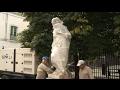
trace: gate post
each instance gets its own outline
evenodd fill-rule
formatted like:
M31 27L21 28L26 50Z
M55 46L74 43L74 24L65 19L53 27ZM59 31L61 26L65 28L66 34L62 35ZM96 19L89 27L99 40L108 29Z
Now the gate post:
M118 69L119 77L120 80L120 69Z
M78 54L74 55L75 63L75 79L79 79L79 68L80 67L76 66L78 62L78 55L76 55Z
M102 75L106 75L106 65L104 64L102 64Z

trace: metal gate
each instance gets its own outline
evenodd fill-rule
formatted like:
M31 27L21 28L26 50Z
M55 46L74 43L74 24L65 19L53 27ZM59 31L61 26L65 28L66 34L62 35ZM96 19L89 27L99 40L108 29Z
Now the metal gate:
M90 61L86 61L86 65L87 65L92 68L94 77L97 79L120 79L120 60L118 56L113 56L105 54L101 56L100 55L99 59Z

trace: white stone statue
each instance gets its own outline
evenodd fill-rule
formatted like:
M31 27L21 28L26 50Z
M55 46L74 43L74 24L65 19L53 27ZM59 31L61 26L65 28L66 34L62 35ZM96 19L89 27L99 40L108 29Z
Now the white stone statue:
M63 25L63 21L62 21L57 17L55 18L53 18L51 22L53 27L53 40L51 52L52 52L51 55L51 61L52 65L57 69L52 73L54 74L50 74L49 73L48 78L63 79L65 71L66 71L66 67L68 60L69 49L72 36L71 38L71 34L65 25Z

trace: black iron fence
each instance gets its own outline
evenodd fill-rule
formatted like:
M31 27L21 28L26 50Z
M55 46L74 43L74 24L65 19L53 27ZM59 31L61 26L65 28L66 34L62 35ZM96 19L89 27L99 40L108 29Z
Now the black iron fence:
M93 69L93 74L96 79L120 79L120 61L119 57L115 56L107 55L102 55L104 56L100 56L100 58L95 60L90 61L86 61L86 66L87 64L90 68L91 66L92 71Z

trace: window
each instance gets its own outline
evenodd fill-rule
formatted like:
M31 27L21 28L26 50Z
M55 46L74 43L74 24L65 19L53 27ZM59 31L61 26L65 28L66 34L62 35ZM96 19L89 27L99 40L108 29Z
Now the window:
M16 40L17 33L17 29L19 29L15 26L11 26L10 39L11 40Z

